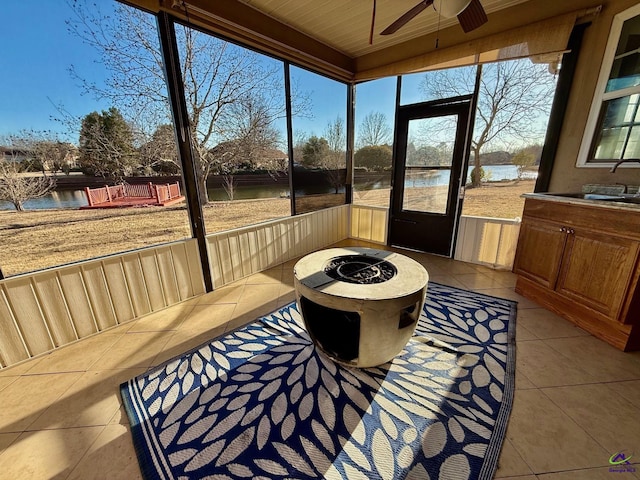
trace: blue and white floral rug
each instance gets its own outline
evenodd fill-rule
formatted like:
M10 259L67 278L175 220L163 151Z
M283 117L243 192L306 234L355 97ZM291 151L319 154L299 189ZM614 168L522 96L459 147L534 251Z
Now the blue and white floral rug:
M494 475L512 403L514 384L516 303L430 282L424 310L412 339L393 361L375 368L360 369L341 367L316 350L307 333L294 303L123 384L120 391L132 426L133 439L143 475L148 479L363 479L490 479Z

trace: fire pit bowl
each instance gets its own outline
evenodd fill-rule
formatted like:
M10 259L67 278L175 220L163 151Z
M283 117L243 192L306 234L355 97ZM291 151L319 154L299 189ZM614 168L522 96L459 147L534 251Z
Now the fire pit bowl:
M350 247L326 249L307 255L297 262L294 268L294 282L298 305L308 332L317 347L334 360L346 365L364 368L383 364L391 360L404 348L414 331L424 303L428 281L428 274L424 267L417 262L401 254L368 248Z

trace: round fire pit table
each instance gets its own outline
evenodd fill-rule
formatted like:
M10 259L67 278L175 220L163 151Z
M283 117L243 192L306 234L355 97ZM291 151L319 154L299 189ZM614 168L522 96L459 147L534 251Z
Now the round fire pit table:
M383 364L394 358L404 347L412 335L423 307L428 281L428 272L417 262L399 253L360 247L346 247L321 250L310 254L299 260L294 267L294 282L298 305L308 333L318 348L334 360L346 365L364 368Z

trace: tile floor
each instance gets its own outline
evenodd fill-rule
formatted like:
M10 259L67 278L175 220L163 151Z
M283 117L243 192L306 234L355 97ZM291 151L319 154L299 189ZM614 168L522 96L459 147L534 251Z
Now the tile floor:
M0 479L141 479L118 389L120 383L208 340L294 300L292 261L221 288L213 292L147 316L0 372ZM513 409L496 477L501 479L542 480L640 479L640 353L622 353L514 292L515 278L513 274L423 254L403 252L425 265L432 281L518 301L516 391ZM608 462L611 455L622 450L634 456L636 472L611 472Z

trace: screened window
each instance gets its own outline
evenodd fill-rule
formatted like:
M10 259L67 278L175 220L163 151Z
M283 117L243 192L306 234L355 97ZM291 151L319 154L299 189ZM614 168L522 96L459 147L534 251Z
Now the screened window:
M590 114L591 138L585 138L580 157L579 163L597 166L616 162L620 160L640 157L640 5L618 15L614 20L597 89L598 94L593 103Z
M347 146L346 127L346 113L347 85L298 67L291 67L290 74L294 99L296 89L303 89L309 93L307 108L294 110L292 121L292 129L294 142L293 151L293 168L292 175L295 198L295 213L300 214L341 205L346 202L345 190L346 176L346 150Z
M176 25L176 34L187 109L192 130L192 145L207 234L241 227L291 215L289 196L288 157L284 77L283 62L185 25Z
M353 203L363 205L389 207L393 149L393 135L395 119L396 77L390 77L358 84L356 88L355 137Z
M156 18L151 14L112 0L103 2L51 0L47 2L26 0L10 3L7 15L15 20L29 18L29 22L13 22L5 28L6 37L18 40L0 44L0 55L10 67L11 73L0 76L0 246L0 270L5 277L189 238L191 234L185 202L180 199L184 192L178 164L174 130L162 68Z

